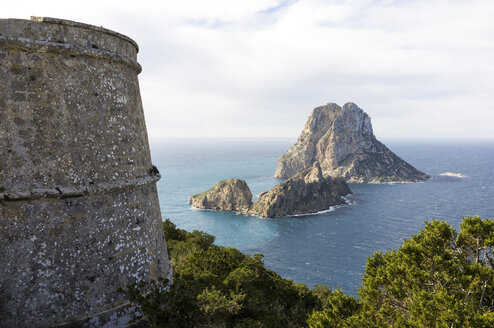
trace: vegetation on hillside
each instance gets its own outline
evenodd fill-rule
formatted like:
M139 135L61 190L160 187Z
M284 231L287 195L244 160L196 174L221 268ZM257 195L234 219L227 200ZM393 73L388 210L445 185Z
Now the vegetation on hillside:
M465 217L460 225L461 229L459 233L443 221L426 222L425 228L404 243L398 250L384 253L378 252L368 259L364 276L362 280L363 285L359 291L359 302L340 294L334 301L336 305L327 306L321 311L313 312L308 321L310 327L449 327L494 327L494 221L477 217Z
M303 284L296 284L265 268L260 253L249 257L236 249L213 245L214 236L198 231L188 232L178 228L168 220L163 223L169 255L174 269L173 284L167 288L167 280L162 280L148 284L131 285L128 291L131 297L131 301L137 305L153 327L301 327L306 326L307 314L315 310L322 310L322 303L317 294Z
M358 299L323 285L310 289L303 284L296 284L265 268L260 253L250 257L234 249L213 245L214 237L200 231L188 232L178 228L168 220L163 223L169 253L174 269L173 283L169 286L166 280L130 286L128 290L131 300L141 311L152 326L161 327L371 327L494 327L494 220L466 217L461 224L461 229L459 233L443 221L428 222L418 234L405 241L397 251L377 252L368 261Z

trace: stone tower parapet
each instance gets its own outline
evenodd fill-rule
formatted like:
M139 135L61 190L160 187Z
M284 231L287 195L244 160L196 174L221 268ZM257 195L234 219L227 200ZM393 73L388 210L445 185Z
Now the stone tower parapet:
M32 17L31 20L0 19L0 325L8 327L32 327L61 325L98 326L107 323L115 325L124 324L127 301L117 289L133 281L171 275L171 268L166 249L155 182L160 178L159 173L152 165L138 82L141 67L137 62L138 45L130 38L103 28L60 19Z

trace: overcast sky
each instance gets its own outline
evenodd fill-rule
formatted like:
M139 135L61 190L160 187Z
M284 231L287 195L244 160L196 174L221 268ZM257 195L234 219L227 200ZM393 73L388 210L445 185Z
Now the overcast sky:
M297 137L312 109L328 102L338 103L355 102L371 116L376 137L385 139L398 138L494 138L494 1L369 0L365 1L322 1L312 0L290 1L265 0L133 1L3 1L1 11L3 18L29 18L30 15L63 18L105 27L127 35L140 45L138 60L144 68L139 77L149 137Z

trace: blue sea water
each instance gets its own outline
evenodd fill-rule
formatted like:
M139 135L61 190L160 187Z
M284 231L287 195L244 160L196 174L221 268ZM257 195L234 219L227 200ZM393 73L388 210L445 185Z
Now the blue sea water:
M171 139L151 142L153 160L163 176L157 185L163 219L169 218L180 228L188 230L201 230L216 236L216 244L237 248L248 254L263 253L266 266L286 278L312 286L323 283L333 287L339 286L347 293L355 294L360 285L367 258L377 251L385 251L399 247L405 239L418 232L424 225L424 221L434 219L445 220L458 229L462 216L477 215L494 219L494 142L385 142L390 149L417 168L433 176L427 182L404 184L350 184L354 193L350 198L354 204L340 207L328 213L307 216L267 219L224 212L207 211L193 209L187 203L188 196L201 192L213 186L218 180L235 177L246 180L254 196L283 181L272 177L278 159L296 140L287 139ZM439 175L446 171L464 174L464 179Z

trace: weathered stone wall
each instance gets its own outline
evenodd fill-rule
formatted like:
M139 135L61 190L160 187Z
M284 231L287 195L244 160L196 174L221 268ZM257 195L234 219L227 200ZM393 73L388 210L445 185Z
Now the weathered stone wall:
M152 166L137 77L142 69L136 60L138 48L135 42L126 36L102 28L69 21L47 18L34 18L30 20L0 19L0 327L30 327L54 325L77 321L86 325L102 325L98 314L116 312L128 303L118 289L135 280L171 275L161 223L161 218L155 183L160 176Z

